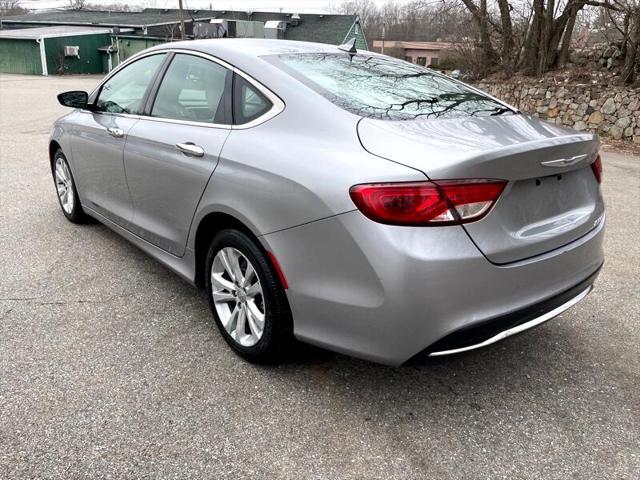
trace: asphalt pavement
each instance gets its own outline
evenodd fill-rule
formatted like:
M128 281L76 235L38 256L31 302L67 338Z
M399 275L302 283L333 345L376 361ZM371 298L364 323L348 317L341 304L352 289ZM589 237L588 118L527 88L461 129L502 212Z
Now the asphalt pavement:
M541 327L490 348L455 357L420 361L398 368L385 367L312 348L303 348L289 364L261 368L244 362L227 347L212 322L204 295L102 225L77 226L65 221L57 202L47 160L47 141L52 120L66 112L54 99L59 91L92 88L98 77L36 77L0 75L0 478L124 478L415 479L640 479L640 157L604 151L604 193L607 204L606 262L593 293L574 308Z

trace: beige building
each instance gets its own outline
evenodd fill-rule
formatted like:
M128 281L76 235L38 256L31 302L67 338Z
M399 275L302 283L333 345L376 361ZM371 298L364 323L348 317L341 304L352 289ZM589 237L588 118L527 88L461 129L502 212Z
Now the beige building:
M417 42L386 40L375 40L373 43L373 49L377 52L383 52L386 54L403 58L407 61L421 65L437 67L439 60L443 55L445 51L453 48L453 42Z

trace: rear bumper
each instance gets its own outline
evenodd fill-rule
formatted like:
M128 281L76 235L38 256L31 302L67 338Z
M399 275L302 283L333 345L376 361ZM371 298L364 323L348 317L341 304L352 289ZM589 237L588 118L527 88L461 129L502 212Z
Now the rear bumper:
M551 252L508 265L493 265L483 256L461 227L416 228L381 225L367 219L356 211L260 237L265 247L276 255L289 284L287 293L294 317L294 333L300 340L354 356L397 366L456 332L502 318L523 319L522 315L532 309L533 317L524 316L524 322L543 316L572 299L556 305L551 301L588 279L593 279L603 262L602 242L604 234L604 220L585 236ZM487 341L490 335L475 343L427 350L432 352L449 350ZM495 331L496 335L517 325L508 323ZM535 309L541 304L548 307L544 312Z
M514 312L465 327L450 334L431 345L424 351L430 356L443 356L466 352L491 345L511 336L524 332L542 324L554 318L570 308L586 297L591 291L596 278L600 271L600 267L596 272L575 286L549 299Z

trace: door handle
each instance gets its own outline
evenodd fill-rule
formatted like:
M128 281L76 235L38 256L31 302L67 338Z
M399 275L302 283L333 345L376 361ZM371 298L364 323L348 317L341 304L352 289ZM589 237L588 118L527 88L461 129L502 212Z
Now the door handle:
M205 152L203 148L190 142L180 143L176 144L176 148L186 155L190 156L199 157L203 157Z
M108 129L107 127L107 132L113 137L117 138L121 138L124 137L124 132L122 129L113 127L109 127Z

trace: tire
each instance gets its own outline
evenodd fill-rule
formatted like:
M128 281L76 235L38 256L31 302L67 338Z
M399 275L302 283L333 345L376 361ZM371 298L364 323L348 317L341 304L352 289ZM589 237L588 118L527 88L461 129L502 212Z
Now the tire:
M246 360L255 363L271 363L285 359L294 343L291 313L286 295L277 273L263 249L245 233L234 229L227 229L218 233L211 242L206 259L206 288L210 308L216 323L223 337L233 350ZM263 314L262 331L260 334L260 321L259 313ZM249 263L256 275L250 273ZM236 264L241 272L235 270ZM246 283L242 282L246 275ZM235 272L232 276L228 271Z
M61 149L58 149L51 164L51 168L54 184L59 203L63 213L67 219L73 223L78 224L90 223L91 219L84 211L80 202L75 183L72 173L66 158Z

